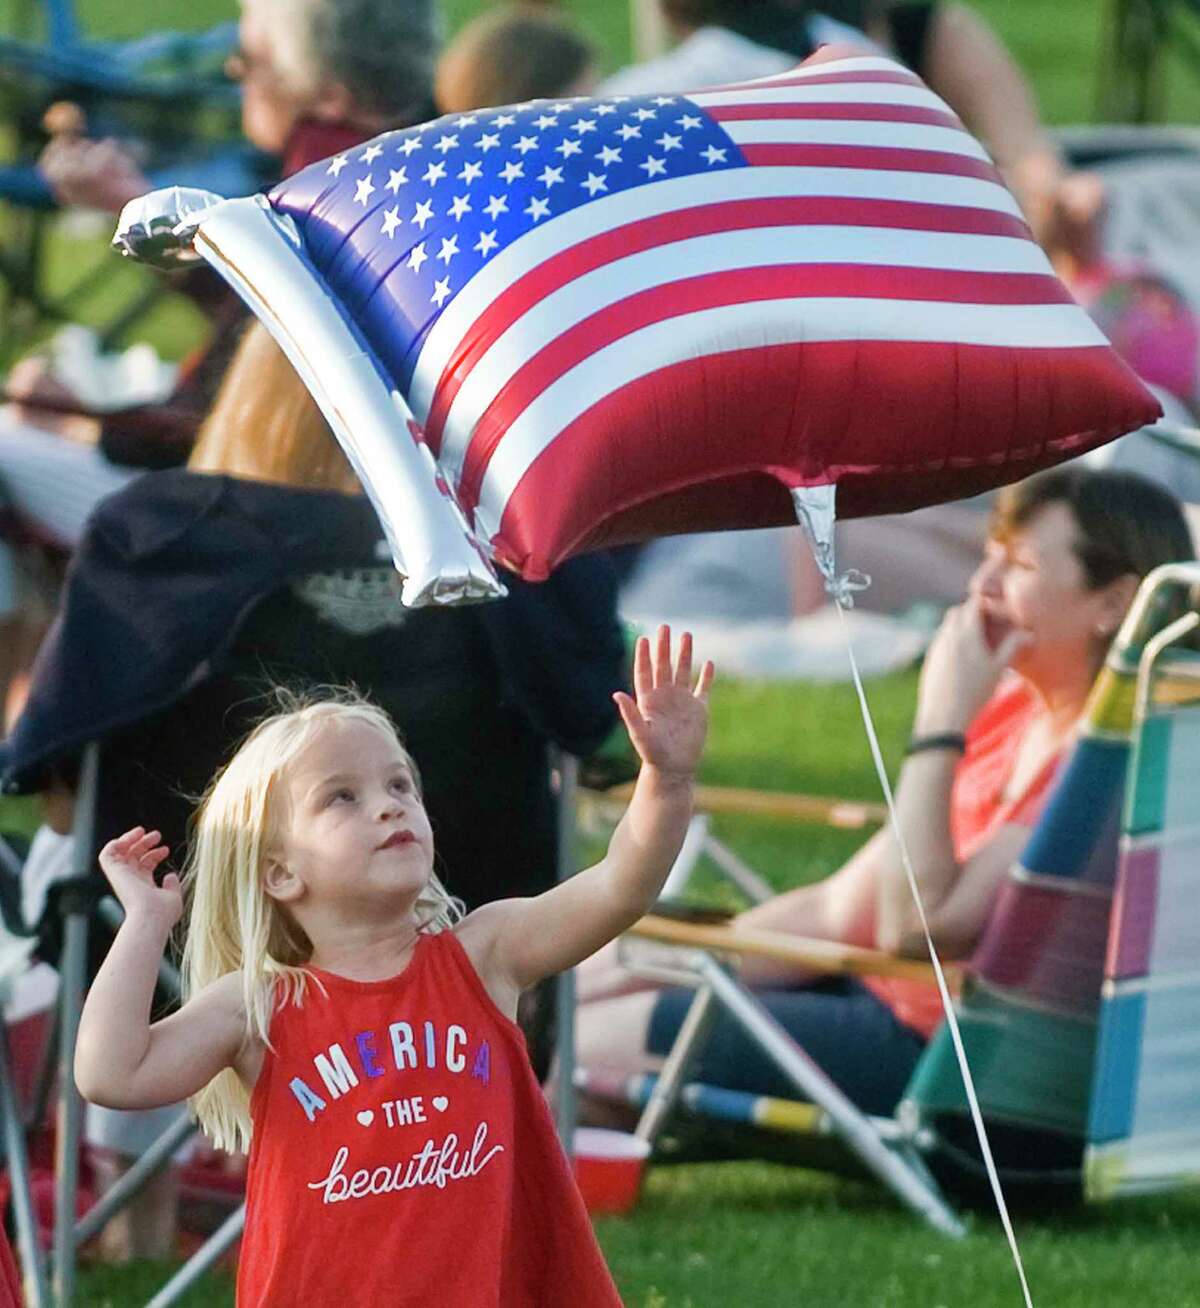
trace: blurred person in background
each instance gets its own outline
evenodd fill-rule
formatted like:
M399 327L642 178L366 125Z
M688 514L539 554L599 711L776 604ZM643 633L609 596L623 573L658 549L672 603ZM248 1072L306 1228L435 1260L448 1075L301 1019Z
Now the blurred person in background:
M434 116L431 79L440 42L440 20L434 0L243 0L238 52L230 58L228 72L242 84L242 126L249 142L280 159L282 176L355 145L385 129L412 125ZM8 406L0 412L0 489L9 484L12 517L62 553L75 547L92 506L140 472L183 463L216 392L247 310L217 276L206 268L190 272L176 284L210 319L207 343L184 362L176 389L164 402L117 410L98 419L71 413L80 400L39 355L18 362L7 377ZM124 204L152 188L130 152L119 142L69 134L50 142L39 165L61 204L118 213ZM0 704L11 722L24 692L25 671L56 601L56 584L26 576L13 601L0 614L0 642L11 653L0 670ZM56 573L37 569L43 579Z
M526 3L494 5L464 26L446 48L438 64L435 80L435 97L440 113L457 113L544 98L557 98L592 94L599 80L599 53L577 24L548 6Z

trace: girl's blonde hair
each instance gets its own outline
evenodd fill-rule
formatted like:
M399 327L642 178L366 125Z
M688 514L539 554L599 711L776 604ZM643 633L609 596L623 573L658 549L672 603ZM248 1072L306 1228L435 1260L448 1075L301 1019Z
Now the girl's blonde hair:
M306 968L312 947L301 927L264 890L263 870L278 824L278 797L287 769L323 727L336 722L366 722L391 738L408 760L419 788L419 777L390 718L382 709L351 692L338 690L304 702L280 693L286 708L260 721L211 783L195 815L183 877L188 913L182 963L184 1002L229 973L239 973L248 1035L268 1046L271 1016L283 1003L301 1003L310 974ZM196 1119L218 1147L230 1150L247 1149L251 1130L249 1093L237 1073L228 1068L191 1099ZM462 907L432 874L416 903L420 930L436 932L451 926L462 916Z
M262 324L255 322L246 330L227 369L211 412L204 422L188 462L188 469L303 488L361 494L362 488L323 415L289 360Z

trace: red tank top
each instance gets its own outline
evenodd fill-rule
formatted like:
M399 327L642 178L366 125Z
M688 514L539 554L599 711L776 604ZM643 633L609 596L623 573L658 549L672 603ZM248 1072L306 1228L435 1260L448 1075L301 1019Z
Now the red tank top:
M421 937L406 969L397 978L361 983L313 969L325 991L310 981L302 1004L280 1007L271 1022L271 1044L251 1099L253 1130L247 1184L247 1222L238 1266L238 1308L352 1308L356 1305L455 1308L621 1308L531 1066L520 1029L495 1006L453 932Z

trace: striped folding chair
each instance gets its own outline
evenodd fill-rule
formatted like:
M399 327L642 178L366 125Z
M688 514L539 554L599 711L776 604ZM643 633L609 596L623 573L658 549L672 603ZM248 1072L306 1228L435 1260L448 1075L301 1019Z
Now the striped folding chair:
M1085 1158L1085 1187L1089 1198L1103 1199L1194 1184L1200 1169L1200 1034L1194 1018L1200 995L1200 922L1194 909L1200 882L1200 820L1197 815L1197 778L1200 772L1200 644L1194 639L1200 618L1196 604L1146 643L1139 673L1135 713L1138 725L1123 820L1115 902L1100 1005L1098 1043ZM1200 565L1162 579L1163 587L1200 586Z

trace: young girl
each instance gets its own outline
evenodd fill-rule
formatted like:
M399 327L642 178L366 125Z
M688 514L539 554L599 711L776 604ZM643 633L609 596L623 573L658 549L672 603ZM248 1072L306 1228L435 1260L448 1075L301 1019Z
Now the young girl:
M693 775L703 747L712 664L705 663L693 689L691 638L684 634L673 666L670 633L661 628L653 652L644 638L635 653L634 697L615 697L643 765L633 798L602 863L537 897L489 903L462 920L432 871L434 848L416 771L385 714L364 701L326 700L269 718L257 727L212 785L199 811L185 876L190 900L183 1008L160 1023L148 1022L158 960L184 905L180 877L154 874L168 853L155 832L136 828L104 847L100 862L126 912L126 919L89 993L80 1024L75 1070L84 1097L116 1108L150 1107L193 1096L197 1118L219 1146L250 1149L246 1225L238 1276L238 1305L389 1304L522 1308L619 1304L513 1020L520 991L596 951L650 908L680 847L692 806Z

